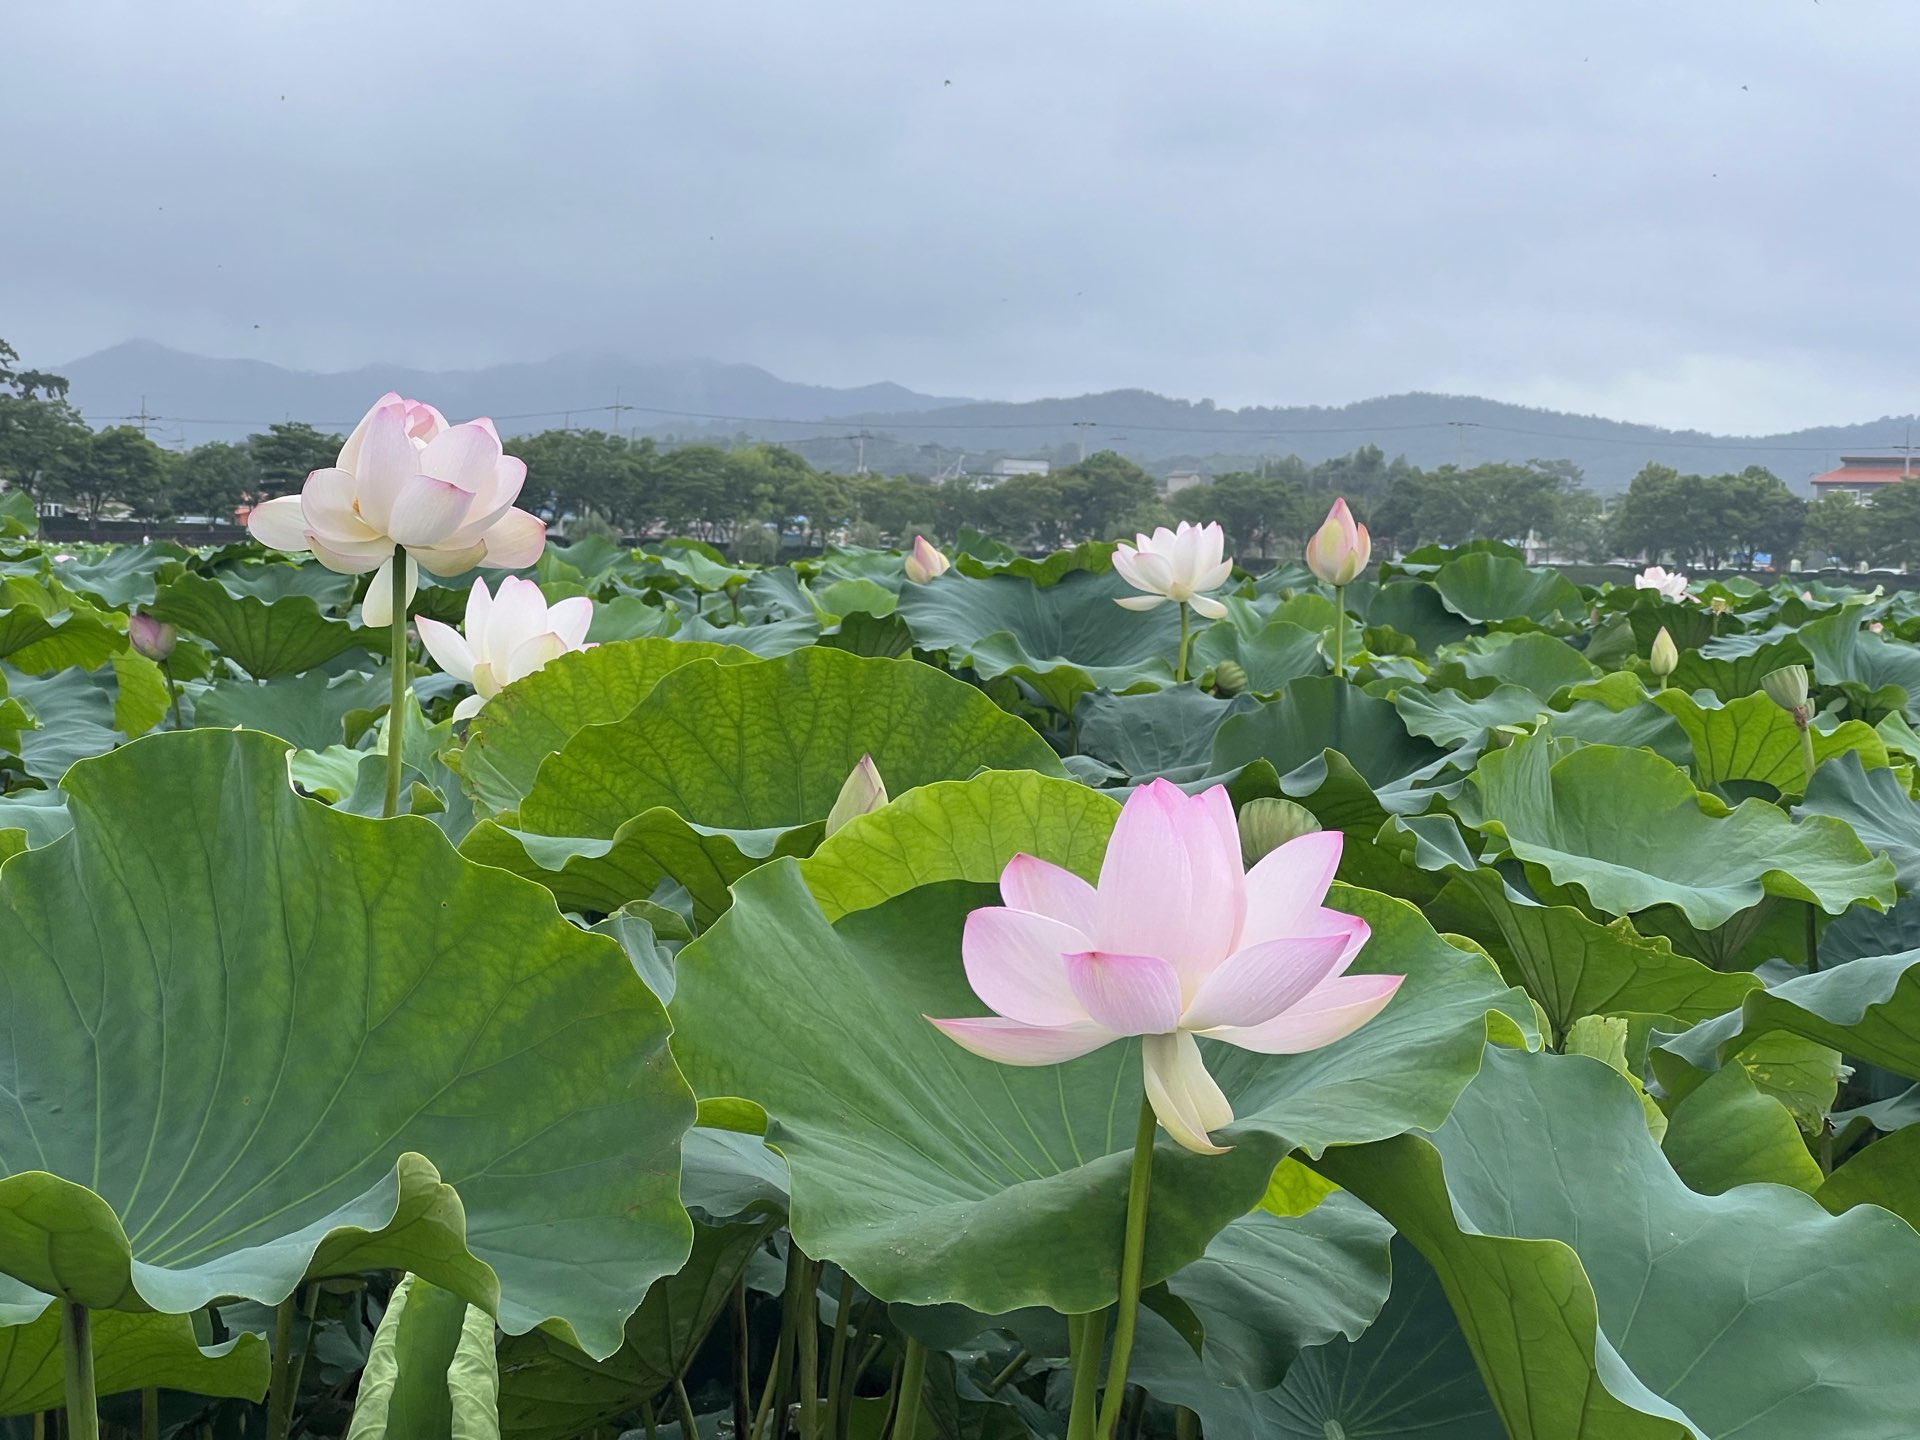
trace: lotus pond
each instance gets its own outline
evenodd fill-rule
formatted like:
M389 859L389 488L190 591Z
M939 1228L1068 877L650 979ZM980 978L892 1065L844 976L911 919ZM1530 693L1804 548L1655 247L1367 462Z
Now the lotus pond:
M1230 573L1202 605L1119 606L1143 593L1099 543L1036 560L972 539L906 573L900 552L849 550L756 570L698 544L550 544L514 581L425 573L396 636L389 582L259 547L58 548L18 524L0 547L0 912L0 1429L106 1435L482 1437L1068 1437L1895 1440L1920 1428L1920 906L1904 897L1920 877L1920 602L1802 583L1581 587L1497 544L1414 553L1336 591L1303 568Z

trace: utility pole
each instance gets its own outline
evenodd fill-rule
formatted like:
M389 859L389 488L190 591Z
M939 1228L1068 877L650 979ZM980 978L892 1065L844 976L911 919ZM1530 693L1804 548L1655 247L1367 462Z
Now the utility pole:
M143 437L147 435L150 423L165 417L149 413L146 404L146 397L142 394L139 413L131 418L137 421Z
M609 407L612 413L612 423L609 428L611 433L617 434L620 428L620 419L623 412L635 408L630 405L624 405L620 403L620 389L616 387L614 404Z
M871 438L870 432L863 430L853 437L857 444L857 457L855 474L863 476L868 473L864 458L864 446L866 439Z
M1082 463L1086 458L1086 431L1094 427L1097 422L1085 420L1073 421L1072 426L1079 432L1077 437L1078 445L1078 458Z
M1457 467L1463 471L1466 467L1467 445L1466 429L1475 426L1477 422L1467 421L1448 421L1447 424L1456 430L1457 440Z

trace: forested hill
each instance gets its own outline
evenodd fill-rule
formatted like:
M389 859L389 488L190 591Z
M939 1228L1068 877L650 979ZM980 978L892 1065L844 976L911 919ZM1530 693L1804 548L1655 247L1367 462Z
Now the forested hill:
M1070 459L1079 451L1116 450L1160 473L1188 467L1216 473L1291 454L1313 463L1373 445L1425 469L1451 463L1564 459L1578 464L1592 490L1617 492L1650 460L1690 473L1727 473L1759 464L1804 492L1807 478L1835 466L1842 452L1899 446L1910 440L1910 416L1761 436L1727 437L1525 407L1474 397L1416 393L1374 398L1339 406L1273 406L1230 410L1133 389L1027 402L966 401L918 393L891 383L841 388L794 383L753 366L699 361L636 361L582 351L535 362L439 373L387 366L332 373L298 371L256 361L213 359L132 341L58 367L72 382L72 399L97 427L145 414L155 437L175 446L247 436L278 420L307 420L330 432L347 428L377 394L392 387L431 400L451 415L493 414L504 431L519 433L567 426L713 439L744 437L806 444L802 452L820 468L851 469L858 458L874 469L928 473L959 464L978 471L995 455Z

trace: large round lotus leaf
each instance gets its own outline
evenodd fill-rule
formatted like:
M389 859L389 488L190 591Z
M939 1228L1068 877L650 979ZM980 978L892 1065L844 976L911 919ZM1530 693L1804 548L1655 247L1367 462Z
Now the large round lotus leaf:
M1834 915L1860 900L1890 905L1894 898L1893 866L1883 857L1875 859L1843 823L1816 815L1794 823L1778 808L1755 799L1730 809L1716 797L1697 791L1684 773L1653 753L1602 745L1583 746L1554 762L1548 741L1538 737L1483 756L1459 808L1506 853L1543 869L1559 885L1577 887L1602 911L1621 917L1662 905L1675 906L1699 929L1717 927L1771 895L1809 902Z
M702 658L729 665L753 660L752 653L735 647L650 638L601 645L557 657L539 671L508 686L486 703L472 723L461 757L461 770L476 799L493 812L513 810L530 790L541 763L583 727L615 721L629 712L669 671Z
M1318 1166L1389 1219L1436 1266L1513 1440L1685 1440L1689 1437L1796 1440L1816 1435L1862 1440L1905 1440L1920 1402L1920 1370L1910 1363L1914 1295L1920 1292L1920 1236L1895 1217L1868 1205L1831 1217L1811 1197L1782 1186L1747 1185L1713 1198L1689 1191L1650 1138L1639 1098L1620 1076L1595 1060L1490 1050L1482 1071L1435 1134L1328 1152Z
M126 648L125 635L95 608L23 578L0 580L0 656L16 669L33 674L43 674L75 666L92 669Z
M0 867L0 933L6 934L6 1025L0 1043L10 1100L0 1111L0 1272L95 1308L187 1312L223 1295L277 1303L302 1277L389 1266L417 1271L488 1308L515 1333L550 1319L591 1351L610 1352L650 1279L679 1265L691 1233L678 1199L678 1146L694 1105L667 1052L665 1014L613 941L566 924L541 890L459 858L427 820L366 821L294 795L286 782L286 746L258 733L195 731L154 736L72 770L67 782L73 832Z
M1215 734L1228 716L1257 707L1258 703L1250 694L1228 702L1190 685L1140 694L1118 695L1102 692L1082 697L1073 714L1079 753L1105 761L1133 781L1165 776L1179 782L1198 779L1207 773Z
M1393 693L1392 701L1408 731L1450 748L1478 738L1492 727L1530 724L1551 712L1537 694L1516 685L1501 684L1481 698L1473 698L1458 689L1429 690L1409 685Z
M1565 687L1595 679L1596 668L1568 643L1551 635L1533 632L1514 635L1502 634L1472 639L1437 672L1441 677L1458 676L1469 682L1493 682L1521 687L1544 701Z
M1586 604L1579 590L1556 571L1530 569L1522 561L1487 552L1465 554L1444 564L1432 577L1432 585L1449 611L1471 622L1480 623L1520 618L1546 623L1557 618L1574 619L1584 614Z
M250 595L237 596L213 579L187 573L161 587L151 611L155 617L205 639L258 680L296 673L315 667L365 642L377 649L389 643L387 630L367 631L323 614L314 598L293 593L267 603Z
M269 1353L264 1338L247 1332L218 1346L200 1347L190 1318L185 1316L101 1311L90 1316L96 1391L101 1397L148 1388L161 1388L211 1396L261 1400L268 1387ZM0 1329L0 1416L26 1415L59 1408L64 1402L64 1366L61 1348L59 1308L50 1304L36 1318Z
M156 544L118 546L91 560L70 558L51 565L52 574L65 586L85 594L107 606L121 609L153 597L156 573L165 567L193 558L193 553L172 542L163 541Z
M1669 680L1669 688L1689 693L1708 689L1726 701L1757 692L1763 677L1774 670L1793 664L1810 665L1809 653L1796 632L1783 626L1763 632L1717 637L1697 649L1682 650L1678 665Z
M1035 1304L1080 1313L1113 1301L1140 1078L1138 1045L1123 1042L1061 1067L1007 1068L963 1052L922 1017L981 1013L963 975L958 944L966 912L994 899L988 887L957 883L924 887L829 925L792 861L774 861L740 882L728 914L678 956L674 1047L700 1095L753 1100L769 1114L768 1142L786 1155L792 1175L791 1227L807 1254L837 1262L880 1298L914 1304L958 1303L993 1315ZM1387 1011L1348 1040L1302 1057L1263 1057L1202 1042L1239 1119L1222 1134L1235 1147L1224 1157L1201 1157L1164 1142L1158 1147L1147 1265L1149 1283L1197 1258L1217 1231L1260 1199L1276 1162L1296 1146L1310 1149L1437 1124L1475 1068L1489 1025L1515 1037L1521 996L1503 989L1488 962L1443 942L1409 906L1368 892L1337 890L1329 903L1367 915L1375 930L1357 965L1411 976Z
M317 670L296 676L285 676L262 683L241 679L223 679L197 691L192 698L191 724L199 727L231 729L237 726L276 735L305 750L320 750L344 744L346 718L352 711L383 709L390 701L390 673L352 671L336 676Z
M1115 600L1140 594L1116 574L1074 570L1046 587L1010 574L975 580L950 573L932 585L907 587L897 609L921 649L947 652L954 663L968 665L985 680L1009 673L1029 682L1058 709L1070 712L1078 695L1097 688L1121 691L1141 683L1170 683L1179 642L1179 619L1172 604L1143 613L1124 609Z
M1460 641L1472 632L1472 627L1447 608L1430 584L1401 581L1379 585L1365 613L1368 626L1386 626L1413 638L1428 654L1443 645Z
M987 768L1063 773L1056 755L1026 724L1001 710L978 690L918 661L864 659L835 650L815 649L747 665L692 664L673 670L622 719L582 730L546 761L519 812L522 828L549 835L611 837L622 824L652 807L664 806L704 826L749 829L795 826L824 819L862 754L871 756L891 794Z
M1444 752L1425 740L1412 736L1391 702L1375 698L1338 676L1301 677L1287 685L1276 699L1226 719L1215 736L1212 767L1216 775L1265 758L1282 777L1332 750L1344 755L1367 781L1376 786L1408 775L1438 760Z
M1847 607L1802 625L1796 635L1812 658L1814 678L1823 684L1856 683L1871 692L1890 685L1901 687L1911 698L1920 696L1920 648L1863 629L1865 618L1857 608Z
M1673 716L1690 739L1697 782L1704 789L1732 781L1760 781L1787 795L1801 795L1806 784L1799 731L1791 715L1763 694L1749 694L1719 706L1704 706L1687 694L1670 688L1653 696L1653 702ZM1890 764L1885 744L1870 726L1859 720L1846 720L1831 729L1812 729L1815 764L1853 752L1867 769L1884 769Z
M1113 799L1070 781L1019 771L989 771L964 781L941 782L913 790L878 810L854 818L822 843L801 865L807 884L828 920L877 905L920 886L953 880L995 883L1007 863L1018 853L1042 855L1088 878L1096 878L1120 807Z
M1189 669L1195 674L1213 669L1226 660L1239 664L1246 674L1245 689L1257 693L1271 693L1300 676L1324 674L1328 667L1323 654L1323 632L1286 620L1274 620L1248 632L1230 623L1215 624L1202 631L1193 646Z

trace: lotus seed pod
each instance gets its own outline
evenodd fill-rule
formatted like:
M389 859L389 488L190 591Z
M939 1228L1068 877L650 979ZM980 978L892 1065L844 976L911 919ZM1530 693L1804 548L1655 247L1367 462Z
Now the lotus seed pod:
M1236 695L1244 691L1249 683L1247 673L1241 665L1231 660L1224 660L1217 665L1214 672L1213 685L1214 691L1221 696L1229 696Z
M1809 701L1809 677L1806 667L1798 664L1777 669L1764 676L1761 683L1764 691L1778 706L1791 712L1804 711Z

